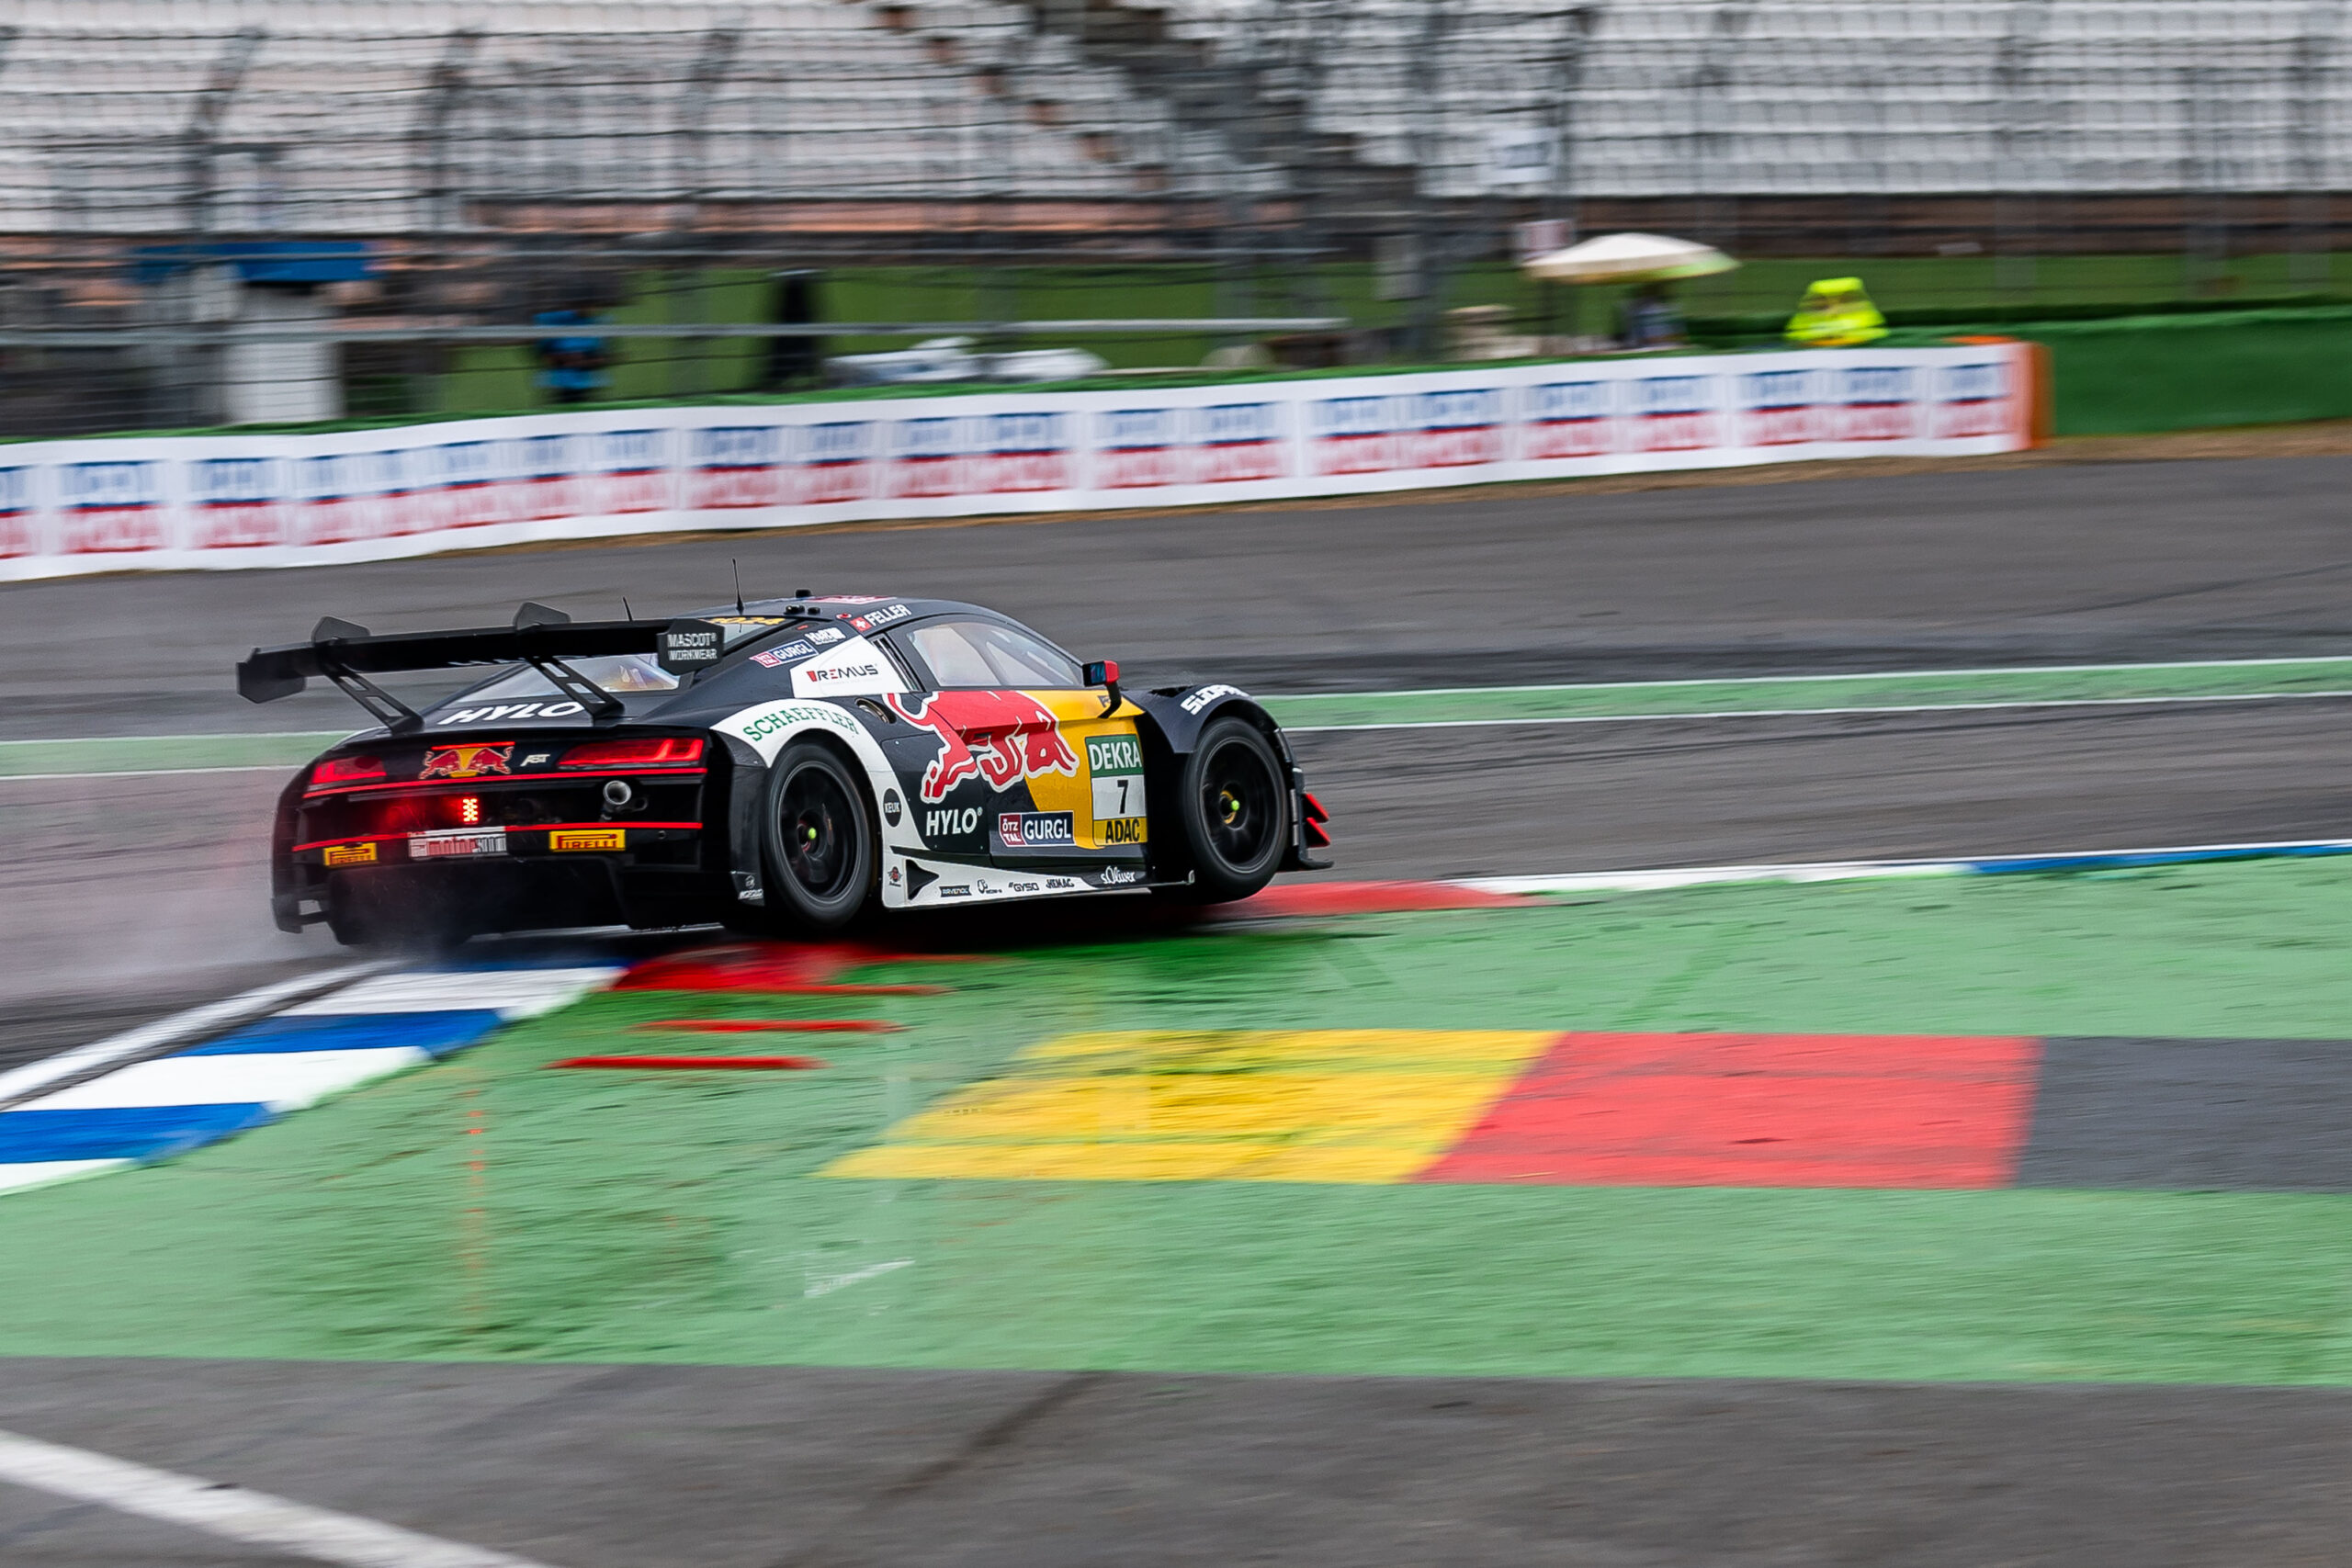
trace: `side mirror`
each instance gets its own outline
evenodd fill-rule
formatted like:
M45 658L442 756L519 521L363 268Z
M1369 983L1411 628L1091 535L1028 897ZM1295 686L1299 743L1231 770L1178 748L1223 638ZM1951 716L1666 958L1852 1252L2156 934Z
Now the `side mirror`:
M1082 678L1088 687L1106 687L1107 699L1103 713L1107 715L1116 709L1122 700L1119 690L1119 667L1115 661L1102 660L1087 663L1082 669Z

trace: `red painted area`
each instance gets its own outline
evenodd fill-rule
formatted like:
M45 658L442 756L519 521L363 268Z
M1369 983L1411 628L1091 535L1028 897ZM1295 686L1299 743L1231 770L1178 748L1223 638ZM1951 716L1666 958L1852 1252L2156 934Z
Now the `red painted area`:
M691 1020L682 1019L637 1023L631 1026L633 1032L684 1032L715 1033L766 1032L892 1032L900 1031L903 1026L891 1021L866 1020L748 1020L739 1019Z
M814 1057L785 1055L729 1056L715 1055L599 1055L570 1058L548 1064L550 1068L626 1069L636 1070L793 1070L820 1068L828 1064Z
M1985 1189L2010 1185L2029 1126L2039 1058L2039 1043L2030 1038L1829 1035L1569 1033L1521 1076L1453 1149L1419 1174L1420 1181L1598 1185Z
M1219 918L1250 918L1337 915L1514 907L1529 902L1520 896L1495 894L1446 884L1406 882L1319 882L1274 885L1249 899L1213 907L1208 912Z
M910 953L846 943L746 942L668 955L634 967L615 988L707 991L752 991L775 994L818 995L933 995L947 989L937 986L836 984L833 977L850 969L880 963L986 963L994 959L969 955Z

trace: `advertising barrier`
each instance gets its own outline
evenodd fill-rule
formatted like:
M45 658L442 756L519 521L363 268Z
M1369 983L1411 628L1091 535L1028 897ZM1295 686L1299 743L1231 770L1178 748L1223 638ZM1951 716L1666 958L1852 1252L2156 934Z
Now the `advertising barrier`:
M987 393L775 405L580 411L323 434L137 437L29 443L0 447L0 581L122 570L209 570L331 564L547 540L721 528L1184 505L1394 491L1441 486L1874 456L1951 456L2015 450L2032 444L2034 377L2028 344L1989 342L1966 345L1672 356L1105 391Z

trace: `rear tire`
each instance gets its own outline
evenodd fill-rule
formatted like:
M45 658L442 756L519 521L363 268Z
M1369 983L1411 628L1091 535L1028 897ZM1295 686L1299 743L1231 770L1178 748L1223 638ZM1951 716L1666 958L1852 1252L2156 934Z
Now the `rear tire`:
M761 819L765 923L786 934L814 936L838 932L854 922L867 905L876 883L878 855L864 788L848 762L823 744L802 739L787 746L769 770Z
M1208 724L1181 771L1176 809L1193 875L1190 886L1164 890L1176 901L1216 904L1245 898L1261 890L1276 874L1290 841L1290 795L1286 773L1267 737L1247 719L1229 716Z

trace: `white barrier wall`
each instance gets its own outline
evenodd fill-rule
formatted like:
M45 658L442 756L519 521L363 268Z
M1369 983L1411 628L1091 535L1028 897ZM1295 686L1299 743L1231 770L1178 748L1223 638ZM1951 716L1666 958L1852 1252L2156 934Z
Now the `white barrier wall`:
M113 438L0 446L0 581L119 570L242 569L368 560L546 539L882 519L1151 507L1384 491L1496 481L1886 455L1960 455L2013 450L2030 445L2030 347L2001 341L1979 345L1666 357L1097 392L1017 392L748 406L583 411L318 434Z

